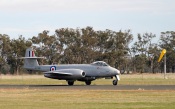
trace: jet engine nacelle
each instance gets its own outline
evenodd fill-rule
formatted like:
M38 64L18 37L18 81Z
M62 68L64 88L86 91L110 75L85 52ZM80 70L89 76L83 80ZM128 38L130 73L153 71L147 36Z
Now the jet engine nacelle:
M77 69L60 69L62 70L58 70L47 72L44 73L44 76L49 78L58 79L74 80L78 79L83 78L87 75L86 74L83 70Z

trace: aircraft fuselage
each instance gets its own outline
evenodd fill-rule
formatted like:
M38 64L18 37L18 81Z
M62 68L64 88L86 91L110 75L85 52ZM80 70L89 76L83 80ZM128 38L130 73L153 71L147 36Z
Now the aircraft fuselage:
M66 64L64 65L44 65L34 66L36 67L31 69L31 70L35 70L44 72L47 71L54 71L66 69L79 69L83 70L84 73L85 71L85 77L87 77L88 79L88 77L95 80L96 78L111 77L115 75L117 75L118 71L117 73L117 69L114 68L109 66L99 66L88 64ZM69 76L65 76L65 77L63 76L59 77L59 75L55 75L57 74L53 75L53 79L69 79Z

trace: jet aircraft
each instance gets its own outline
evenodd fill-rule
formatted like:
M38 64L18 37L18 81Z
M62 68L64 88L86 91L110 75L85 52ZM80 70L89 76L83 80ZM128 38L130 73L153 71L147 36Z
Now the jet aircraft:
M118 80L120 80L119 74L120 76L120 71L117 69L110 66L106 63L102 61L97 61L90 64L71 64L53 65L39 65L37 59L40 58L44 58L42 57L36 57L34 52L32 48L27 48L26 50L25 57L22 57L23 60L24 58L24 68L29 71L39 71L43 72L45 77L55 79L62 80L66 80L69 86L70 85L74 85L75 80L76 81L80 81L85 82L86 85L90 85L91 83L91 81L101 78L111 78L111 80L114 76L115 78L112 83L114 84L112 85L116 85L118 84Z

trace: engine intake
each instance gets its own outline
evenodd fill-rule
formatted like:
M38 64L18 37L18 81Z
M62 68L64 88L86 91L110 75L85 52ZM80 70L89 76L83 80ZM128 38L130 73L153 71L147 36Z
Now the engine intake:
M85 77L86 73L84 72L82 72L82 77Z

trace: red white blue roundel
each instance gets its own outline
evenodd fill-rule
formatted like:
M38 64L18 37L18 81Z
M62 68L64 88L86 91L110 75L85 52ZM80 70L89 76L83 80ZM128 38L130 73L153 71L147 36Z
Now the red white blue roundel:
M51 66L50 69L50 71L55 71L56 70L56 66Z

